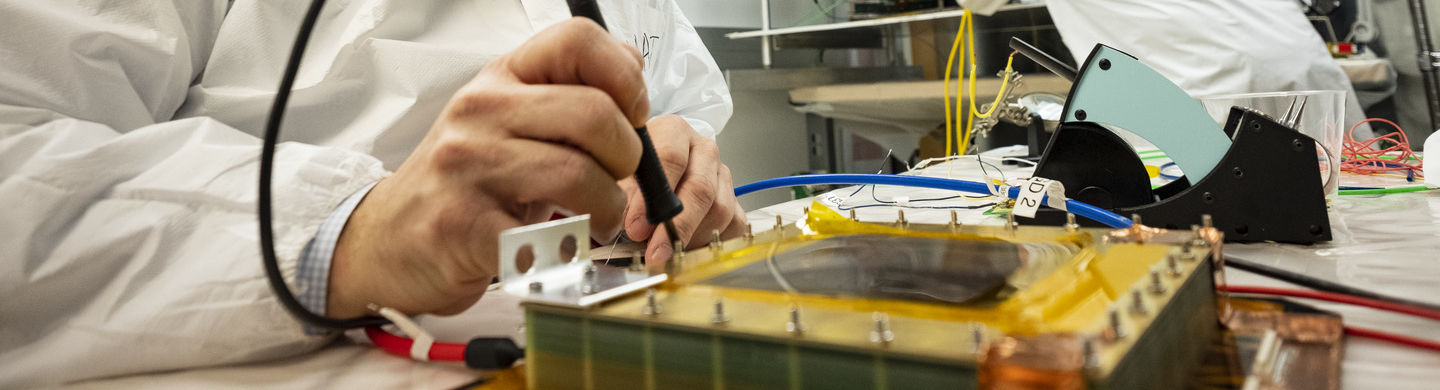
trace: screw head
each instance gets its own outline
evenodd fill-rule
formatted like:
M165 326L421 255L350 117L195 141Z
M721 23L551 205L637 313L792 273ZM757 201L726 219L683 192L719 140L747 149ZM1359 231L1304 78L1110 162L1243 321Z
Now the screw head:
M1109 70L1111 66L1111 62L1107 59L1102 59L1099 63L1099 68L1102 70Z
M1075 119L1084 121L1087 117L1087 113L1083 110L1077 110L1075 113Z

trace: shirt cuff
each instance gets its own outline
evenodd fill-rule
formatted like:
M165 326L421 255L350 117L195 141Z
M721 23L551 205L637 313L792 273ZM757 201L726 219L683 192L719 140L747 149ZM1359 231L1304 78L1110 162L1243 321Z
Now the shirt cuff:
M316 234L305 246L298 261L296 283L297 299L307 310L320 315L325 315L328 295L328 282L333 256L338 239L345 225L358 204L376 184L372 183L359 190L342 201L323 222ZM330 332L326 329L307 325L303 326L307 335L323 335Z

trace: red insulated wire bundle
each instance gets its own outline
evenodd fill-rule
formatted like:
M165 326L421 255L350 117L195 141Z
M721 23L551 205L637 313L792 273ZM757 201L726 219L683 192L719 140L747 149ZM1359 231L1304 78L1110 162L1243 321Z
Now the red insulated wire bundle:
M1408 162L1413 159L1418 161L1403 130L1394 122L1380 118L1370 118L1357 123L1350 128L1343 143L1341 170L1345 172L1361 174L1372 174L1396 171L1407 171L1421 177L1423 161L1412 164ZM1354 130L1362 123L1381 122L1394 127L1396 131L1377 137L1362 141L1356 140L1353 135ZM1372 148L1382 141L1389 141L1392 145L1379 149Z

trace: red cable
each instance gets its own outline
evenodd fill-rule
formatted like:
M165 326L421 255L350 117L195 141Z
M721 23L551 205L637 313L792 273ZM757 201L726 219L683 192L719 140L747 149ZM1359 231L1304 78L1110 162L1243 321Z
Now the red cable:
M403 357L410 358L410 350L414 342L412 339L395 335L388 332L379 327L366 327L365 332L375 345L390 354ZM464 361L465 344L435 342L428 352L428 358L432 361Z
M1346 133L1341 152L1343 159L1341 166L1341 171L1362 174L1371 174L1395 171L1408 171L1422 177L1423 160L1420 164L1411 164L1407 162L1414 154L1407 137L1400 126L1388 120L1380 118L1369 118L1361 121L1352 126ZM1353 132L1361 124L1370 122L1382 122L1394 127L1397 131L1363 141L1354 140ZM1377 150L1371 147L1381 141L1390 141L1396 145ZM1398 152L1393 161L1381 158L1392 152Z
M1406 314L1432 319L1440 320L1440 312L1412 306L1328 292L1252 286L1244 286L1230 285L1219 288L1232 293L1273 295L1322 300L1360 306ZM1349 326L1343 327L1347 335L1383 341L1401 345L1440 352L1440 342L1417 338L1369 329Z
M1406 314L1440 321L1440 311L1436 311L1407 305L1340 294L1318 291L1302 290L1253 286L1243 286L1229 285L1221 288L1232 293L1243 293L1273 295L1322 300L1360 306Z
M1345 326L1344 329L1347 335L1352 336L1366 338L1393 343L1406 346L1430 350L1440 352L1440 342L1422 339L1396 334L1357 327Z

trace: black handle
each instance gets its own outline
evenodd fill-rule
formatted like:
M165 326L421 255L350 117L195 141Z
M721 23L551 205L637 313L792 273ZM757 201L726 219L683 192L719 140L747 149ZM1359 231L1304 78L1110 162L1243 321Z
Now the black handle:
M683 211L683 205L669 185L666 176L646 127L644 126L635 129L642 143L642 153L635 177L645 202L647 221L654 226L668 221ZM596 0L567 0L567 4L573 16L590 18L603 28L607 27Z
M1072 82L1076 79L1078 71L1054 57L1046 53L1024 41L1012 36L1009 46L1013 49L1019 52L1048 70Z
M583 17L591 19L603 28L608 30L607 25L600 11L597 0L567 0L568 5L573 17Z
M653 225L658 225L671 219L683 211L683 205L671 188L648 133L647 127L643 126L635 129L642 143L642 154L635 174L636 180L645 202L647 221Z

